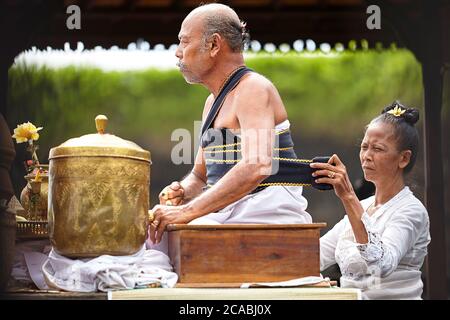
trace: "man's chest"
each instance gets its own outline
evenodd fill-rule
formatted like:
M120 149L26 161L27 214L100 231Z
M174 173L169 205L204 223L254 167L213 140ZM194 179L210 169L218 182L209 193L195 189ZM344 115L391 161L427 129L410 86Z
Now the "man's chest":
M236 109L234 103L234 96L228 96L225 100L222 106L218 112L212 126L214 128L218 128L239 129L240 127L239 121L236 113Z

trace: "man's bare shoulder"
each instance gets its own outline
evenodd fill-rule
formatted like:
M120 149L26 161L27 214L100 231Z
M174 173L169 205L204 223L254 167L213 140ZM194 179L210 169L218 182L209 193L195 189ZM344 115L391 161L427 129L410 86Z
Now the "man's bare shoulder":
M270 91L275 89L275 88L272 82L268 79L262 75L255 72L252 72L243 77L241 81L242 85L240 86L244 89L252 89L266 91Z
M257 73L252 72L244 76L244 77L236 88L235 96L236 102L240 102L245 101L247 106L250 100L256 105L262 106L266 106L272 96L277 95L276 89L270 80L263 76Z
M271 122L279 123L287 118L287 113L277 89L271 81L262 75L255 73L250 73L244 78L237 88L238 89L235 96L233 109L236 116L242 127L245 118L250 117L261 124L263 122L262 118L272 119Z

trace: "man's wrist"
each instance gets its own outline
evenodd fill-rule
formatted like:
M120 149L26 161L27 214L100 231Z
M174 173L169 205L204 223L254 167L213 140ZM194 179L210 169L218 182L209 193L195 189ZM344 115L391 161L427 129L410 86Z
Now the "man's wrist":
M193 200L204 191L204 183L198 180L194 181L188 181L184 180L180 182L180 183L184 191L183 196L183 198L184 204Z

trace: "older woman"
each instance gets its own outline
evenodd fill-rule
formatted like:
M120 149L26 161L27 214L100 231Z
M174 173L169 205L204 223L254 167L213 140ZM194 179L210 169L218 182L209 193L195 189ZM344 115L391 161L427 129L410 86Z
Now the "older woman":
M383 110L382 114L371 121L367 127L360 151L360 159L365 179L374 183L376 188L375 195L359 202L356 196L345 167L337 155L333 155L328 164L314 163L310 166L317 169L313 175L318 183L328 183L333 185L336 195L340 198L347 215L320 239L320 251L321 271L336 263L342 272L341 287L361 288L364 299L421 299L423 288L420 270L427 254L427 246L430 241L428 213L426 209L405 184L404 177L414 167L418 146L418 132L414 126L420 116L418 110L403 107L399 102L395 102Z

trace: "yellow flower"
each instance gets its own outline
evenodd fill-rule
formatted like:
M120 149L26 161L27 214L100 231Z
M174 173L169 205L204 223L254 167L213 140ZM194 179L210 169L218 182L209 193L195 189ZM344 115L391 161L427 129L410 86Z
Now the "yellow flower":
M401 109L399 106L395 106L394 109L389 110L387 113L391 114L397 117L398 117L405 113L406 110L405 109Z
M38 127L38 128L33 124L29 122L16 126L18 127L14 129L14 135L11 137L15 138L17 143L27 142L29 140L38 140L39 136L38 131L44 128L42 127Z

